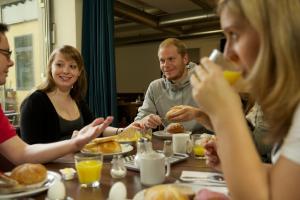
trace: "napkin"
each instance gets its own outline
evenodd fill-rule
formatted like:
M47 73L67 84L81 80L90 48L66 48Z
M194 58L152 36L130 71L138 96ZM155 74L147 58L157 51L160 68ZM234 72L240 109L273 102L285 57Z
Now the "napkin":
M179 178L181 183L184 183L192 187L194 192L196 192L202 189L208 189L212 191L224 193L222 194L228 194L228 189L224 180L220 180L219 176L220 177L223 177L221 173L209 172L189 171L182 171L180 178Z

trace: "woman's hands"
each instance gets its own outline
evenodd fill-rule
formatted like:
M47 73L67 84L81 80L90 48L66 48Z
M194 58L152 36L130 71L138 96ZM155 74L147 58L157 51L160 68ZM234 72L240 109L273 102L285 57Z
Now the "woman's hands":
M230 200L230 198L224 194L219 192L212 191L208 189L202 189L197 192L196 193L194 199L195 200Z
M76 135L74 138L72 135L72 139L75 143L76 149L78 150L82 149L82 147L93 139L99 136L109 125L113 121L113 117L107 117L106 119L100 118L95 119L92 123L86 126L76 133L73 133L73 135L76 134Z
M220 158L219 157L217 151L217 146L216 141L209 141L209 142L205 144L205 147L204 145L206 152L205 150L205 155L207 158L206 162L207 166L208 166L218 171L222 171L221 166Z
M214 120L210 117L219 116L228 117L228 114L234 112L232 110L241 109L241 104L239 96L234 90L230 84L224 79L222 69L216 64L211 61L207 58L202 58L200 66L196 67L195 74L191 76L191 83L193 88L192 92L195 100L198 104L200 109L209 116L211 120Z

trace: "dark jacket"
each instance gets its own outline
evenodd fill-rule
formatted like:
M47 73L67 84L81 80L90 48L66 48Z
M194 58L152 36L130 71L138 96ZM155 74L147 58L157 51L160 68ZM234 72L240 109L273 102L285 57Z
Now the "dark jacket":
M52 103L46 93L37 90L29 96L24 100L21 106L20 125L20 130L22 139L29 144L42 143L46 143L55 142L61 140L62 136L60 130L59 121L59 117ZM94 117L87 105L84 101L77 102L77 104L84 121L85 126L93 121Z

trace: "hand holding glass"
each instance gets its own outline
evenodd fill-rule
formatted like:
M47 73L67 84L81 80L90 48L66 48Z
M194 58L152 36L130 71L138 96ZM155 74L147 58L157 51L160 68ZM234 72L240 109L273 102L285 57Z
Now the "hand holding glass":
M240 78L241 77L241 73L236 65L236 64L229 60L224 58L223 54L218 50L216 49L214 49L210 55L209 58L210 60L219 65L223 68L223 74L224 78L228 81L230 85L234 85Z

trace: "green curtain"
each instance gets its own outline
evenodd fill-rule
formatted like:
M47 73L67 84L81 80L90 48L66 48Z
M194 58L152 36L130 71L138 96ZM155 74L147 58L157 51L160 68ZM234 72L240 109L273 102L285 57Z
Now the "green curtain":
M87 101L95 116L104 117L111 115L115 117L113 126L117 124L117 111L116 88L115 62L114 47L114 8L113 10L114 0L85 0L83 3L82 52L86 68L88 81L88 90Z

